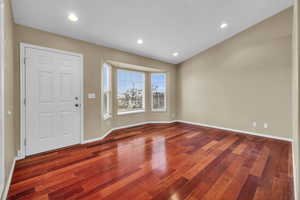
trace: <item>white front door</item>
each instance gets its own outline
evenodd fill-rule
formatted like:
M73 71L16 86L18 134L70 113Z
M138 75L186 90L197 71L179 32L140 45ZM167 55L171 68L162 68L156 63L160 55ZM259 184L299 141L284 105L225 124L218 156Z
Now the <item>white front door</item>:
M80 104L82 96L81 91L81 57L53 51L45 49L31 48L25 48L25 64L26 94L25 105L26 119L25 123L26 131L26 155L30 155L55 149L80 143L81 129L81 113Z

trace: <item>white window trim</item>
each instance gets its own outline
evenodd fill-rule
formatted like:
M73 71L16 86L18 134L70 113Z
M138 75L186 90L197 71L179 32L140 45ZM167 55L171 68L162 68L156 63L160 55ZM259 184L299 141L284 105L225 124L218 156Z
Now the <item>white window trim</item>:
M138 110L131 111L119 112L117 107L117 115L124 115L133 114L144 113L145 111L145 103L146 95L145 97L146 83L146 74L147 73L138 71L122 69L117 69L117 73L118 75L118 71L124 71L140 73L144 75L144 80L143 97L143 108ZM116 84L117 86L117 93L116 97L119 98L117 97L118 95L118 83ZM118 78L120 77L117 76L116 82L118 82Z
M145 113L145 110L133 110L135 111L131 111L121 112L117 114L119 115L125 115L132 114Z
M5 144L4 139L5 141L5 134L4 136L5 130L4 126L5 120L5 108L4 99L5 101L4 94L4 41L5 43L4 34L4 2L1 0L0 1L0 51L0 149L0 157L1 155L0 162L0 169L1 167L0 174L0 198L4 190L5 180L5 174L4 170L5 166L4 164L5 160L5 153L4 155L5 148Z
M113 116L110 114L103 114L103 120L107 120L111 118Z
M107 120L111 118L112 118L112 66L110 64L106 63L105 62L102 66L101 75L101 91L102 108L102 116L103 120ZM109 74L109 87L108 91L105 91L104 88L103 79L104 81L104 65L106 65L108 66ZM109 100L107 101L109 110L109 113L104 113L104 93L107 92L109 93Z
M151 100L151 111L154 112L166 112L167 110L167 73L151 73L150 76L150 94L151 98L150 96ZM164 98L165 104L163 109L153 109L153 100L152 85L152 75L156 75L154 74L163 74L165 77L165 88L164 92L165 94Z

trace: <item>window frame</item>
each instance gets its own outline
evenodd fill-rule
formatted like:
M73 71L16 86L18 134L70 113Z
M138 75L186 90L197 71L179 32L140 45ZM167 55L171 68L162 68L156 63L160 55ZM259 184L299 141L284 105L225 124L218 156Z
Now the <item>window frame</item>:
M101 97L102 103L102 116L103 120L106 120L112 118L112 67L110 64L106 63L105 62L102 66L101 75L102 81L101 79L101 83L102 95L101 93L102 99ZM105 90L104 85L104 70L106 66L107 68L108 82L108 86L109 86L107 90ZM104 111L104 103L105 93L108 93L107 98L107 108L108 112L106 114Z
M128 69L118 68L116 70L116 95L117 115L119 116L123 115L132 114L145 113L146 111L146 73L142 71L137 71ZM118 103L118 95L119 91L118 84L119 77L118 72L121 71L131 72L143 74L144 79L143 96L143 105L142 109L138 110L130 111L119 112Z
M151 73L150 76L150 95L151 97L150 96L151 102L151 112L167 112L167 73L161 72L157 72L159 73ZM157 74L163 74L165 78L164 81L165 87L164 92L165 96L164 94L164 99L165 105L164 103L164 108L160 109L154 109L153 106L153 98L152 83L153 83L152 79L152 75L156 75Z

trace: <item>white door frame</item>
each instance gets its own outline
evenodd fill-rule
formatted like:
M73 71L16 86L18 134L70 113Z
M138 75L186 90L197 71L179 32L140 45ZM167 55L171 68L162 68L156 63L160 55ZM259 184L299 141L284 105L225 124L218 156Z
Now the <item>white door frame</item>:
M20 124L21 129L20 138L20 149L18 157L21 159L26 157L25 156L27 155L25 145L26 137L28 136L26 132L26 108L25 104L26 94L26 69L25 60L26 62L25 49L28 48L32 48L36 49L49 51L57 53L65 54L73 56L76 56L80 58L81 62L80 68L81 68L80 82L81 88L80 87L81 95L80 101L81 105L80 107L81 115L81 122L80 139L80 143L83 143L84 139L84 85L83 87L84 82L83 59L83 55L81 54L65 51L49 48L33 45L25 43L20 43L20 85L21 91L20 106L21 110L20 117L21 117Z
M4 99L5 101L4 94L4 71L5 73L4 66L4 41L5 43L4 34L4 2L1 0L0 1L0 51L0 157L1 155L0 162L0 198L4 189L5 181L5 164L4 166L5 160L5 152L4 154L5 149L4 144L5 146L5 141L4 143L5 137L5 130L4 126L5 122L5 108Z

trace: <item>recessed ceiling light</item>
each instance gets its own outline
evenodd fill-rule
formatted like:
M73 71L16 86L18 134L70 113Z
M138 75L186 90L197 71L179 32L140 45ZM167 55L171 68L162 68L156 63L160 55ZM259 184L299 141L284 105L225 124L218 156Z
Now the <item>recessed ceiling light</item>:
M176 57L180 54L178 52L174 52L172 55L175 57Z
M68 19L73 22L79 21L78 20L78 18L75 14L71 13L68 15Z
M222 23L220 26L221 29L227 28L228 26L228 24L226 23Z
M139 44L143 44L143 40L142 39L138 39L137 42Z

